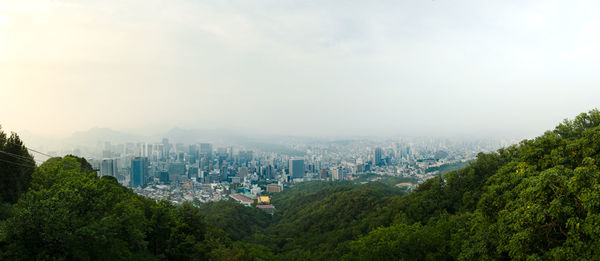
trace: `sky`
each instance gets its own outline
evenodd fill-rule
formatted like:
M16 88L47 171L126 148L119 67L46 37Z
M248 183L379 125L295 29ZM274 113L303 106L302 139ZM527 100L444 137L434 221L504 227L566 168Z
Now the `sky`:
M94 126L137 132L174 127L208 129L218 128L286 135L314 136L377 135L500 135L537 136L566 119L599 106L600 94L600 1L453 1L449 0L417 1L291 1L283 0L261 1L122 0L114 1L76 0L1 0L0 5L0 123L5 130L24 131L46 135L65 136Z

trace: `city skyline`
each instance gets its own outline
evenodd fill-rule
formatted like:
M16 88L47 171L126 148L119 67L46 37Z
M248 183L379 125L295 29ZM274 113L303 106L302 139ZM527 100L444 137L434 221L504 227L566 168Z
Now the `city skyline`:
M600 21L594 11L599 3L591 1L576 2L540 1L509 3L483 3L468 1L383 2L379 3L332 1L327 3L278 1L229 2L93 1L89 2L36 0L32 1L3 1L0 5L0 82L1 124L5 130L63 137L95 127L104 127L122 131L162 131L174 128L219 129L292 136L463 135L512 135L518 137L532 137L577 114L597 107L599 77L595 71L600 62L598 49Z
M165 199L173 197L190 201L195 197L201 197L200 202L223 200L222 193L213 194L207 186L227 189L231 186L246 189L245 196L254 199L261 191L257 184L271 184L283 190L283 184L290 185L315 180L357 180L369 173L376 175L373 182L384 176L401 177L413 180L408 187L437 175L440 170L460 167L475 159L477 153L491 151L506 145L490 140L476 140L464 141L443 139L363 140L330 141L318 140L292 142L277 148L262 148L256 145L249 147L231 144L214 147L212 143L180 143L164 138L159 142L147 143L126 141L125 143L105 141L90 149L77 148L67 153L85 157L100 176L110 176L117 179L119 183L136 189L136 192L157 199ZM197 188L202 188L202 192L197 193Z

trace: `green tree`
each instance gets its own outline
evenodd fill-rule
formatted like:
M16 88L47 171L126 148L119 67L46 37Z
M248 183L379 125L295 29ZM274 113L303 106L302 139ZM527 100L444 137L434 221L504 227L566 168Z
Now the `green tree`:
M28 152L27 148L23 144L18 135L14 133L7 137L0 127L0 203L4 203L4 202L12 204L17 202L18 198L28 189L35 166L35 162L33 158Z

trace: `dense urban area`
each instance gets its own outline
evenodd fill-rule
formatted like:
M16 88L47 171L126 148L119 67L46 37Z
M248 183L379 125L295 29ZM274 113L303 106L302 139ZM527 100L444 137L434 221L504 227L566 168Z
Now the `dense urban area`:
M249 206L253 203L258 203L258 207L270 212L274 206L269 204L270 197L261 194L279 192L300 182L318 180L329 180L333 181L352 180L367 182L379 179L387 176L408 178L396 184L409 190L413 188L419 183L436 175L440 172L461 168L474 159L477 153L483 151L491 151L507 145L510 141L493 139L470 141L461 141L448 139L422 138L387 140L350 139L346 140L285 144L278 147L279 152L267 149L258 150L240 146L225 146L215 147L210 143L173 143L164 137L161 142L153 143L132 142L115 144L109 141L98 142L96 148L75 149L71 154L90 154L85 156L100 176L111 176L116 178L121 184L133 188L136 193L158 200L167 200L177 204L186 201L196 204L207 202L232 199Z

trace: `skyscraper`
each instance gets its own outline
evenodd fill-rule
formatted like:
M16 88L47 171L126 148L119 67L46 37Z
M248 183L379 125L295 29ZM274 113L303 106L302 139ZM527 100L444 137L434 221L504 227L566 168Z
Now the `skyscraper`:
M302 159L290 159L289 162L289 166L290 176L293 178L303 178L305 173L304 172L305 169L304 164L304 160Z
M382 148L376 147L373 153L373 165L379 166L383 164L382 156L383 152Z
M170 151L170 147L169 140L167 138L163 138L162 141L162 146L163 144L162 151L163 149L162 154L163 158L168 158L169 156Z
M131 162L131 166L130 181L131 187L137 187L142 186L142 187L146 185L146 181L148 174L147 175L148 169L148 159L144 157L134 157Z
M117 164L115 159L104 159L101 164L100 171L101 176L109 176L116 177L116 175L118 172Z
M338 167L333 167L331 170L331 174L332 180L344 180L343 169L344 168Z
M186 167L184 163L180 163L174 162L168 164L168 168L169 176L172 177L177 177L180 179L186 176Z
M246 151L240 150L238 153L238 162L241 164L247 164L253 160L253 152L250 150Z
M208 160L212 159L212 153L213 149L212 148L212 144L206 143L201 143L200 146L200 154L204 155Z
M320 170L320 178L325 180L326 179L328 178L328 170L324 168Z
M161 182L165 183L169 183L170 179L169 181L169 173L166 171L161 171L159 175L159 178Z
M242 179L246 177L247 175L248 177L248 168L246 167L240 167L238 170L238 177L242 178Z
M271 179L274 178L273 172L273 168L272 165L268 165L266 166L261 166L260 169L260 173L263 177L267 179Z

